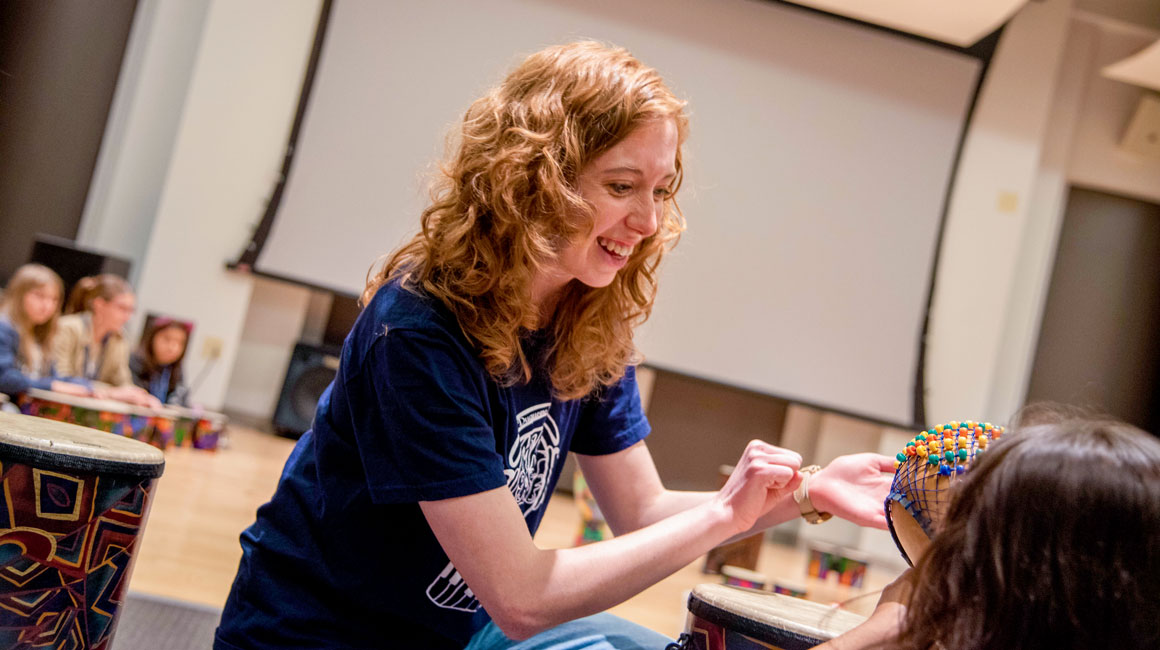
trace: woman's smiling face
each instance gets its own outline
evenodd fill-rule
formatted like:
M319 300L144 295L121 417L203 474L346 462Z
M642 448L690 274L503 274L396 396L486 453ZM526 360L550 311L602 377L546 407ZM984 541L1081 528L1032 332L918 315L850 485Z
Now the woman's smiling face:
M592 228L579 236L560 252L556 262L537 283L537 299L546 298L575 278L589 287L607 286L636 250L641 241L655 233L676 174L676 156L678 144L678 128L673 120L665 119L644 123L620 142L592 160L580 172L577 179L579 194L593 207L594 217Z

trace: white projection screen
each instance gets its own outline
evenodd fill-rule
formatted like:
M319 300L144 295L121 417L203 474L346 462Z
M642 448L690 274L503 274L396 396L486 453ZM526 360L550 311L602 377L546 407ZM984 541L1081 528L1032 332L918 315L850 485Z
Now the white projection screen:
M417 231L428 179L442 153L446 136L471 102L527 54L546 45L588 38L621 45L661 72L676 93L687 100L691 123L686 181L679 198L689 229L664 265L654 316L637 337L650 365L810 404L896 424L911 424L918 350L942 212L959 138L982 62L966 54L786 5L756 0L490 0L486 2L335 0L280 209L254 267L260 272L352 294L360 293L370 265Z

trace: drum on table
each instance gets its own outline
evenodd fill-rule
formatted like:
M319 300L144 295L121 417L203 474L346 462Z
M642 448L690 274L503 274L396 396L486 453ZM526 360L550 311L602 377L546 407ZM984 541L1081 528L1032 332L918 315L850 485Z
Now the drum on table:
M789 596L713 584L702 584L694 588L688 602L689 613L686 631L681 640L684 650L799 650L816 646L853 628L865 620L862 616Z
M175 444L177 424L183 417L178 410L168 407L163 407L159 409L151 409L151 436L148 442L163 450Z
M0 412L0 479L5 497L0 504L0 648L44 647L107 650L110 646L152 500L154 487L164 468L164 455L157 448L128 438L111 436L78 425Z
M165 410L175 415L172 443L177 446L187 445L198 449L213 450L217 448L225 428L228 423L228 417L223 414L210 411L189 408L171 404L165 406Z
M30 389L18 399L21 413L76 424L147 442L152 439L153 411L118 401L77 396L38 389Z

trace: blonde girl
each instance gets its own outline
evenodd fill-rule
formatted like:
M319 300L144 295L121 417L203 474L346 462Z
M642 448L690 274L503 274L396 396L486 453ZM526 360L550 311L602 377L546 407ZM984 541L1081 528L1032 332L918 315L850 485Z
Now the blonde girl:
M56 330L63 289L60 277L53 270L38 264L28 264L19 268L12 276L0 299L0 391L13 396L33 388L77 395L88 395L91 391L83 380L62 378L56 374L51 353L52 340Z

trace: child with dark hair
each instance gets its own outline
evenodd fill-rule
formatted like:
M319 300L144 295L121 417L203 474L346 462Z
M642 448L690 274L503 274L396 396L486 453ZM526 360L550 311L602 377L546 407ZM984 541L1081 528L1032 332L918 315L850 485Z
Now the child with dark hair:
M1104 649L1138 650L1160 648L1160 473L1160 439L1122 422L1040 410L1025 412L1015 429L975 464L958 486L943 525L920 561L885 591L876 610L864 625L820 647L830 649L887 648L898 650Z
M130 359L130 368L136 385L146 390L162 403L187 405L187 389L183 382L182 365L192 327L190 323L163 317L152 320L147 326L139 346Z

